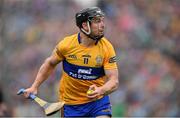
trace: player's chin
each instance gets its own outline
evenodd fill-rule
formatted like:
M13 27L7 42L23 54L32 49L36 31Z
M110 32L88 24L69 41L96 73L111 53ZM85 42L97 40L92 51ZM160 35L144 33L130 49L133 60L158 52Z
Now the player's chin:
M99 34L100 36L104 35L104 31L100 31Z
M96 35L100 36L104 35L104 31L99 31Z

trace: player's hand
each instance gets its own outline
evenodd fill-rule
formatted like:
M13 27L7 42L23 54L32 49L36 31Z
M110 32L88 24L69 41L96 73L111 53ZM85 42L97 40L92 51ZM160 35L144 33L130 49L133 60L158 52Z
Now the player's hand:
M37 89L32 87L25 89L24 94L23 93L24 97L28 98L30 94L32 94L36 95L37 93Z
M101 94L102 96L102 91L101 87L97 87L96 85L91 85L89 88L88 92L87 93L87 97L93 99L94 98L98 98Z

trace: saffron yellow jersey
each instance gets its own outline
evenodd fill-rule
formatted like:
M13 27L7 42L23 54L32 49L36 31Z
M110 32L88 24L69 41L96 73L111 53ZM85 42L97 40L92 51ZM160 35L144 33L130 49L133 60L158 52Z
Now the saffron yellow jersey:
M80 40L80 34L74 34L74 35L67 37L66 37L61 41L58 44L55 49L53 54L56 55L59 60L62 61L63 65L63 71L62 76L60 82L60 100L61 100L65 101L67 105L68 104L73 105L86 103L91 101L93 100L88 98L86 93L91 85L95 84L97 86L101 86L105 83L106 79L107 79L105 75L104 70L109 69L116 69L117 67L116 61L115 56L116 58L115 52L112 45L111 44L106 38L102 38L98 43L91 47L86 47L81 45ZM101 98L102 96L98 97Z

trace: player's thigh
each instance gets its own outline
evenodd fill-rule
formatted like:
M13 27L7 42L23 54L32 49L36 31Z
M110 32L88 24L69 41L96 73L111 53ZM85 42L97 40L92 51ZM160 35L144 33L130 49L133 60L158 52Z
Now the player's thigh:
M110 118L112 117L105 115L101 115L103 116L98 116L95 118Z

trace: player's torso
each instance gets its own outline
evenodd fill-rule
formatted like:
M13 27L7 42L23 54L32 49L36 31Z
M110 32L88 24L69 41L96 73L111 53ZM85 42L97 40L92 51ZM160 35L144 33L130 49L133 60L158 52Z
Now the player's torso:
M90 85L95 84L98 86L102 86L104 83L104 78L105 80L104 73L103 64L104 58L106 53L102 44L100 43L91 47L85 47L83 46L79 43L77 38L76 37L71 39L67 39L67 43L68 47L66 48L66 52L62 55L66 58L63 62L63 69L64 71L61 84L62 88L61 91L63 94L63 100L64 100L69 104L76 104L85 103L91 100L86 97L86 92L88 89Z

